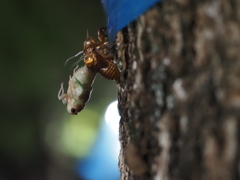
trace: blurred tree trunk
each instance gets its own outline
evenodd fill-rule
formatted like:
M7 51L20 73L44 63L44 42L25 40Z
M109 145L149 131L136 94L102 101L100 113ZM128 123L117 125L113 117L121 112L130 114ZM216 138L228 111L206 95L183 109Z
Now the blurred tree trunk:
M165 0L156 5L117 35L118 47L117 54L122 71L122 80L118 87L119 103L119 109L121 117L120 126L120 139L122 147L119 158L119 166L122 180L148 180L153 179L158 180L183 179L240 179L239 149L240 133L240 0Z

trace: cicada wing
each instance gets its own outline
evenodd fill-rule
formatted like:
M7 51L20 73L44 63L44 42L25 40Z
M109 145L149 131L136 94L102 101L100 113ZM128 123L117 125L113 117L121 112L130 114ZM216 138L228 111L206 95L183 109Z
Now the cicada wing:
M75 97L79 97L83 92L84 88L81 82L75 77L74 80L73 88L73 92L75 96Z

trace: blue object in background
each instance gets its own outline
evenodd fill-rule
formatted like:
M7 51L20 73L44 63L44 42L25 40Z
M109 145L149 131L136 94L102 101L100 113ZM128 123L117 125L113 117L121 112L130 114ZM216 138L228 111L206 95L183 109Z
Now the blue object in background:
M120 149L120 143L119 145L118 135L114 134L104 120L101 126L99 134L91 150L87 156L87 157L80 159L77 164L77 173L78 173L80 177L84 178L86 180L119 180L120 178L120 173L118 169L118 153Z
M146 11L155 4L161 0L101 0L102 3L104 7L107 18L107 22L109 38L110 42L113 42L118 31L119 31L130 23Z

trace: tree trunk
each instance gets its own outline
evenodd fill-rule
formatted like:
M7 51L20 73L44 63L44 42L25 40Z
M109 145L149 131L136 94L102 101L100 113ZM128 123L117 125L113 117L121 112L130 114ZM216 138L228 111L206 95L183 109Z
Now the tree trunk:
M118 48L117 53L119 64L122 70L122 79L118 87L119 111L121 116L120 127L120 134L121 150L119 158L119 166L122 180L135 180L206 179L240 179L239 153L240 131L240 9L240 0L164 0L156 5L117 35Z

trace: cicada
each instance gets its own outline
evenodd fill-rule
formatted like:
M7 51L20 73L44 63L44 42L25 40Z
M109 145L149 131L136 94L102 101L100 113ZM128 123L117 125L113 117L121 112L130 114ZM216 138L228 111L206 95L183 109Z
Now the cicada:
M87 35L87 39L84 43L84 48L82 52L84 57L84 61L85 65L79 68L78 66L74 69L73 74L69 79L68 85L68 89L66 94L64 93L63 82L58 94L58 99L62 101L67 107L67 111L71 114L77 115L85 106L91 96L92 88L97 72L105 78L110 80L114 80L119 83L120 77L120 72L117 66L113 61L114 57L110 52L110 45L106 40L106 36L105 34L106 28L100 28L98 31L98 37L99 41L97 42L92 38Z

